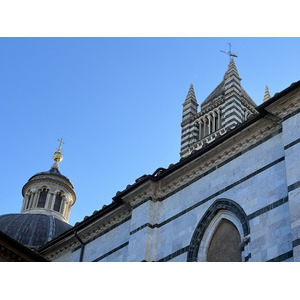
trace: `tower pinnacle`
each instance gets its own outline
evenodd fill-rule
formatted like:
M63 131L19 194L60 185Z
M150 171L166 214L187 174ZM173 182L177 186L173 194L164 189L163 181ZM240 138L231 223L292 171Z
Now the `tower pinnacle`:
M241 81L241 79L239 75L233 58L232 59L231 57L230 62L228 66L228 69L224 76L224 80L228 79L229 77L234 76L240 81Z
M188 93L186 97L186 100L185 101L193 100L193 101L197 102L193 86L193 83L191 83L190 86Z
M269 90L267 85L265 88L265 92L263 100L263 102L265 102L271 98L270 95Z
M69 179L60 173L59 168L59 162L62 161L63 157L61 150L62 139L61 138L59 146L53 156L54 163L49 171L40 172L31 177L22 189L22 194L24 198L21 213L28 214L39 214L50 215L64 222L68 222L71 206L75 203L76 197L73 185Z

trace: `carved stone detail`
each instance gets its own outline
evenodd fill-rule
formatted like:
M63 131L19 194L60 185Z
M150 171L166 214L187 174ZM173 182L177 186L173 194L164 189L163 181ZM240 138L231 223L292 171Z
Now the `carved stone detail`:
M265 108L267 111L275 115L276 115L282 119L283 118L299 109L300 109L300 89L298 88L293 92L285 96L281 99L272 104L271 104Z

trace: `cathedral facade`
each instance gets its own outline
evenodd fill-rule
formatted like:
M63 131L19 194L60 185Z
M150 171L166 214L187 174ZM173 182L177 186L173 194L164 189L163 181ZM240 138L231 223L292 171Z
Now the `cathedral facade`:
M200 112L192 83L183 104L180 158L179 162L166 168L159 168L152 174L142 176L124 190L116 194L112 202L75 225L38 247L38 253L50 261L137 262L178 262L231 261L242 262L286 261L300 261L300 80L271 98L266 87L263 103L257 106L241 85L241 79L232 58L223 79L213 92L202 102ZM29 212L50 213L57 219L66 222L75 198L70 183L64 178L56 177L60 182L65 181L65 188L53 190L50 196L46 195L40 208L37 195L31 207L30 196L36 184L31 182L24 186L23 213ZM41 177L42 182L40 188L40 193L48 189ZM59 212L55 206L55 199L59 199ZM62 195L65 195L65 201L62 205Z

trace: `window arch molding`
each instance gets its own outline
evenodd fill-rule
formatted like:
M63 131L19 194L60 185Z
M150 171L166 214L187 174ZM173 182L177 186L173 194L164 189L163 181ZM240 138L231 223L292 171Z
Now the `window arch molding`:
M197 225L190 242L187 258L187 262L204 261L205 259L207 246L208 246L211 238L215 230L222 220L222 219L226 219L233 223L236 227L241 235L242 245L241 244L243 254L242 256L244 261L246 255L244 246L248 244L249 239L250 229L249 222L246 214L240 205L229 199L223 198L217 200L210 206L201 219Z

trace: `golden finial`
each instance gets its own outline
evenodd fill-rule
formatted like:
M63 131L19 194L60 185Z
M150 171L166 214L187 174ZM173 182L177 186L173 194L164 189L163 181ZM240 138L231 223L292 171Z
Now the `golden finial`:
M58 146L57 150L53 155L53 160L58 163L58 162L62 161L63 157L63 156L61 152L61 144L64 144L64 142L62 142L62 137L60 141L58 138L58 140L60 143L59 148Z

